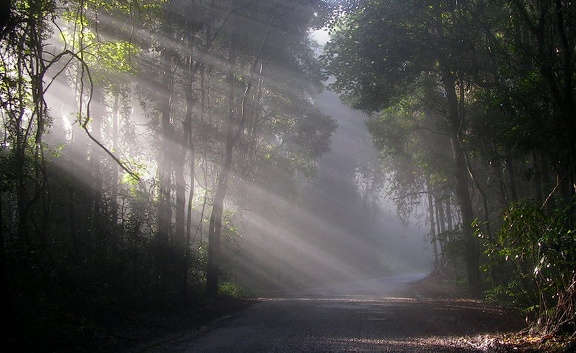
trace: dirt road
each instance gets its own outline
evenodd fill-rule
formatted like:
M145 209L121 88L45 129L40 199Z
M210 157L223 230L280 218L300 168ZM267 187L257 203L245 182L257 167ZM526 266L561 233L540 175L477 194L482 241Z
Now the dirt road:
M505 311L471 300L443 300L426 298L406 284L418 276L400 276L317 288L285 298L266 299L235 315L219 320L200 332L184 332L138 348L135 352L346 352L481 352L490 351L490 343L483 339L483 335L519 328L520 323L515 320Z

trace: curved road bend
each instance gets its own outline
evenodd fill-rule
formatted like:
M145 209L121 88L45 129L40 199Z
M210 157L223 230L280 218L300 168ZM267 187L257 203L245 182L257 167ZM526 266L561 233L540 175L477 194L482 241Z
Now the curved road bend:
M201 353L220 352L484 352L488 349L478 344L469 343L462 337L507 331L518 327L505 327L510 325L503 312L477 302L464 300L455 301L427 299L416 293L409 291L406 284L422 276L398 276L324 287L297 294L293 297L266 299L237 314L214 323L209 329L200 334L193 332L140 348L137 352L155 353L160 352L197 352Z

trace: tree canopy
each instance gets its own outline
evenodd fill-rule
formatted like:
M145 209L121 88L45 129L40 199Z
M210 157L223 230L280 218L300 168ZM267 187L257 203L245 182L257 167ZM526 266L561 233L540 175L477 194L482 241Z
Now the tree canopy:
M39 342L66 350L92 336L114 319L153 306L166 309L182 303L212 303L222 289L230 290L228 267L241 245L242 210L264 202L266 191L290 196L296 203L300 180L314 175L316 159L327 151L335 123L313 104L322 76L309 38L309 28L321 25L319 17L330 8L324 1L197 0L193 1L94 1L90 0L54 1L16 0L2 3L1 33L0 134L0 292L2 332L10 333L13 341L35 351ZM242 191L250 188L258 191L251 194ZM31 342L23 333L37 337Z
M518 304L535 313L535 326L547 332L555 332L575 325L572 289L575 279L572 241L574 218L574 109L574 36L576 8L572 2L511 1L504 4L494 1L368 1L354 2L336 21L324 56L325 74L336 78L332 86L350 106L374 114L367 126L382 152L383 164L389 175L391 192L397 196L398 207L403 213L414 211L414 202L427 201L430 238L436 253L437 271L457 271L457 263L467 263L467 277L472 293L487 290L521 300ZM539 229L539 217L551 217L550 224L558 224L557 217L563 218L561 229ZM563 243L561 260L549 252L561 238ZM542 291L543 281L554 284L554 294ZM534 254L533 258L511 254L517 251ZM552 269L543 276L541 270L543 266ZM454 212L451 200L456 201L457 217ZM539 216L529 217L537 208Z

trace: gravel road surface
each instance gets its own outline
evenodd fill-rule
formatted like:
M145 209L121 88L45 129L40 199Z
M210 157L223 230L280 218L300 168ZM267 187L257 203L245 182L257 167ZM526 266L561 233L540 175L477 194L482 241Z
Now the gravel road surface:
M490 343L482 339L483 335L505 331L518 328L510 326L510 318L508 312L471 300L442 300L425 298L406 284L421 277L420 275L384 278L317 288L283 298L265 299L241 312L219 320L199 332L184 332L140 347L134 352L200 352L204 353L215 352L482 352L491 351Z

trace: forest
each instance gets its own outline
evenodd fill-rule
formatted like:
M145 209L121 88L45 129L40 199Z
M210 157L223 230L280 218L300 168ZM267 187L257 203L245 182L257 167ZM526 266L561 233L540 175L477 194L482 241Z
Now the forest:
M335 227L346 227L375 244L365 228L381 198L393 199L399 219L421 218L428 230L427 239L433 254L432 275L444 276L465 285L470 295L523 309L533 332L574 335L576 325L576 3L568 0L404 0L3 0L0 9L0 349L18 347L25 351L74 351L80 342L97 338L109 325L153 307L165 310L182 307L213 308L223 296L240 296L251 291L290 289L312 284L320 262L302 244L309 241L328 252L333 248L323 245L332 229L309 226L300 213L331 213L323 204L306 203L307 187L317 175L318 159L328 152L337 123L317 107L316 98L324 88L338 93L344 103L371 116L365 124L379 153L377 169L347 171L357 182L357 190L341 190L352 210L346 219L333 218ZM381 260L366 257L360 266L369 277L392 271ZM326 29L331 37L324 47L310 39L311 30ZM346 258L346 250L339 249L338 259Z

